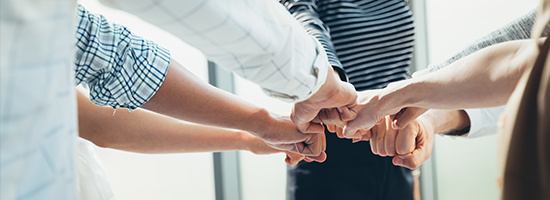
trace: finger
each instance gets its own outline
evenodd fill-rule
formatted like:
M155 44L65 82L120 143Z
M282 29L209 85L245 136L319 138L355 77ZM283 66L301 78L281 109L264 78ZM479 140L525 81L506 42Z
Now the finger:
M341 120L346 122L355 119L357 116L357 105L355 102L355 104L347 106L342 107L338 107L339 115Z
M305 157L313 161L320 162L320 163L325 161L327 157L326 153L324 152L323 152L318 156L307 156Z
M353 138L352 143L357 143L355 142L363 141L363 138L367 131L363 129L360 129L358 132L360 133L362 137L360 138Z
M364 112L359 112L357 116L355 119L348 122L344 129L344 134L346 138L350 138L360 129L370 129L379 122L382 118L378 119L374 117L368 113Z
M322 124L322 120L321 120L319 115L317 115L311 122L315 123L316 124Z
M386 121L384 118L381 123L377 126L377 136L373 139L376 141L377 145L377 151L379 155L384 157L388 155L387 154L385 146L386 126Z
M410 107L409 108L405 108L400 111L395 117L393 121L393 128L397 129L401 129L405 127L411 122L417 118L421 115L425 113L428 109L424 108Z
M321 109L318 115L317 115L323 124L324 123L326 125L333 125L333 124L327 113L327 109Z
M345 138L344 134L343 129L342 127L336 127L336 133L339 138Z
M307 127L303 130L302 131L299 127L299 130L303 133L309 134L324 133L324 126L321 124L311 122L307 122L305 127ZM298 128L298 125L297 126Z
M376 155L380 155L378 153L377 142L373 139L376 138L377 138L378 132L378 126L380 125L376 125L371 129L370 129L372 137L370 143L372 153Z
M362 139L361 140L365 141L369 141L372 137L372 131L370 130L365 130L365 134L364 132ZM364 130L363 128L362 130Z
M410 153L416 148L417 144L416 145L417 137L419 129L415 128L418 126L413 126L413 124L408 124L410 125L400 130L396 137L395 142L395 149L397 154L401 155L405 155Z
M313 162L313 160L309 159L306 157L305 156L304 161L309 162Z
M317 118L317 124L311 121L316 120L317 116L319 113L320 109L316 109L310 108L305 103L301 102L302 103L298 103L294 104L292 111L290 116L292 121L297 127L300 132L305 133L321 133L324 131L324 127L320 124L319 120Z
M332 133L336 133L337 129L336 125L326 125L327 130Z
M334 108L331 108L326 110L326 113L329 118L334 125L341 127L345 126L347 123L347 122L342 120L341 117L340 113L339 113L338 109Z
M393 165L405 167L411 169L415 169L419 167L422 163L426 161L429 156L424 155L424 153L418 150L416 150L411 153L404 155L399 155L394 157L392 161Z
M291 152L285 152L286 154L285 162L289 165L292 166L298 165L296 164L298 163L305 158L305 157L299 154Z
M303 155L310 158L315 157L317 157L324 153L326 149L326 140L324 132L319 134L307 134L307 137L305 141L299 144L300 147L301 145L301 149L298 149L298 152Z
M433 145L433 138L430 137L422 132L421 133L416 140L416 148L410 153L403 155L399 155L394 157L393 161L392 161L394 165L401 166L411 169L416 169L430 157L432 151Z
M386 132L384 139L384 143L385 151L388 156L392 156L396 155L395 143L396 141L397 130L393 129L391 124L392 122L391 121L392 119L388 116L383 120L386 120L385 126Z

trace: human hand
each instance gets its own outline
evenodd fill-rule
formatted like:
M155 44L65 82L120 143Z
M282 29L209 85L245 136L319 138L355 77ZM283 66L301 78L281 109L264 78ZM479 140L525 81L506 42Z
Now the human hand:
M422 119L417 119L412 121L406 126L398 130L394 129L391 124L393 123L391 116L386 116L382 121L371 129L365 132L361 140L370 140L371 149L373 153L382 156L395 156L392 161L394 165L406 167L410 169L415 169L417 168L430 157L433 146L433 141L434 129Z
M328 73L325 84L312 96L306 100L295 104L292 109L291 118L298 128L303 133L323 133L324 129L321 123L320 115L332 115L329 117L335 121L331 123L339 124L340 125L356 117L354 110L348 109L342 109L342 107L353 108L356 104L357 94L353 86L348 83L340 81L336 72L331 69L334 73ZM322 111L321 113L322 109L327 109Z
M299 131L294 123L286 116L273 115L271 121L267 124L263 130L263 132L258 135L268 146L279 150L297 153L304 156L306 160L311 161L323 162L326 158L326 153L324 152L326 148L326 142L324 133L310 133L304 134ZM297 156L291 154L287 154L292 164L297 158Z
M246 132L243 132L243 135L245 143L245 150L249 151L257 155L264 155L268 154L281 153L281 152L286 154L285 162L289 165L294 166L299 162L305 158L304 156L297 153L292 152L288 151L283 151L273 148L268 145L261 139Z
M400 110L406 107L408 98L406 98L412 94L405 93L399 89L408 84L407 80L391 83L384 89L361 91L363 92L358 92L358 102L354 109L357 113L356 118L348 122L343 130L345 138L358 139L362 138L361 130L369 130L378 123L386 116L396 115ZM408 117L406 121L411 121Z

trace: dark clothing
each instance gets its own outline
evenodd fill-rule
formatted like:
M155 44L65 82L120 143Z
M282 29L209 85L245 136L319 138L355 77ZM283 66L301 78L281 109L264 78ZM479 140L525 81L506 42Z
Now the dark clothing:
M411 13L403 0L284 0L280 2L288 9L310 34L316 37L326 49L330 64L340 72L343 80L348 80L359 91L370 89L382 88L391 82L406 79L409 75L408 67L411 61L414 42L414 27ZM397 200L413 199L413 180L409 169L393 166L391 157L382 157L372 154L369 143L364 141L352 145L351 140L340 139L333 133L327 133L327 153L329 157L324 163L311 163L301 162L297 166L288 168L287 200L294 200L325 199L330 200L339 199L352 200L356 199ZM342 77L343 72L348 75Z
M369 200L409 200L413 199L413 179L410 170L402 167L397 167L392 164L392 157L382 157L372 154L369 142L361 142L352 144L351 140L338 138L335 133L327 133L327 148L326 152L329 158L323 163L310 162L310 163L302 161L295 167L289 167L287 173L287 200L352 200L356 199Z

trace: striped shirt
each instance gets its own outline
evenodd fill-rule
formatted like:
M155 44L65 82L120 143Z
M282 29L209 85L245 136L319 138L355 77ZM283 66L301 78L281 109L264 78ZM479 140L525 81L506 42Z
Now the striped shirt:
M342 66L350 81L358 91L370 89L382 88L391 82L405 79L409 77L409 65L411 61L414 42L414 28L412 14L403 0L369 0L347 1L314 0L304 1L281 1L289 10L304 26L309 33L317 37L324 46L331 64L337 68Z

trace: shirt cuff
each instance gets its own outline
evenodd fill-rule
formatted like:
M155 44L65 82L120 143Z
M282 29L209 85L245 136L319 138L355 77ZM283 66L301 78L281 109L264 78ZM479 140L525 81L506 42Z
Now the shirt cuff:
M414 78L415 78L423 76L430 73L430 71L427 67L426 69L423 69L415 72L411 75L413 79Z
M299 81L296 83L292 83L288 85L297 85L297 87L293 89L288 90L288 93L284 93L275 91L265 88L262 89L267 95L281 100L289 103L300 102L306 100L318 91L321 87L325 83L329 68L328 58L324 49L320 43L316 39L312 37L315 45L315 50L313 55L312 53L313 61L310 72L312 76L315 80L309 84L308 84L297 79L291 81Z
M501 114L504 110L506 106L501 106L499 107L488 108L474 109L465 109L465 111L468 115L470 120L470 131L462 136L470 138L474 138L482 136L491 135L497 133L498 129L498 123Z
M346 73L343 68L337 67L333 65L332 64L332 69L338 73L340 80L345 82L349 82L349 79Z

